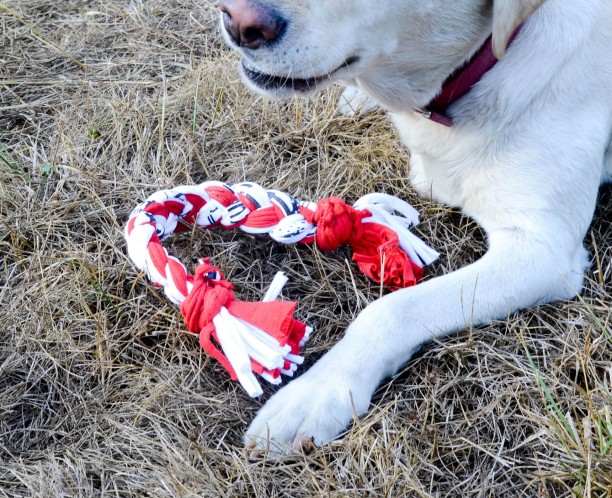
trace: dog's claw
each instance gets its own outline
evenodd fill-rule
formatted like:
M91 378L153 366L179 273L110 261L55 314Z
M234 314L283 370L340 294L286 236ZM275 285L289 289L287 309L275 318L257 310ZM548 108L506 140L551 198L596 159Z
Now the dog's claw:
M307 436L301 435L296 437L291 448L291 451L280 452L278 447L276 451L266 451L266 448L258 447L255 442L249 442L244 448L243 453L245 458L249 461L254 462L262 460L266 456L273 459L285 454L293 453L299 455L310 455L316 448L313 436Z
M308 455L314 451L316 447L314 442L314 438L312 436L308 437L303 435L298 435L295 439L293 445L293 449L294 453Z
M259 460L263 457L263 453L261 449L257 448L255 442L249 442L245 447L243 451L245 457L250 461L255 461Z
M263 451L259 449L253 447L253 448L245 450L245 455L247 459L248 460L252 462L257 461L263 459L264 455Z

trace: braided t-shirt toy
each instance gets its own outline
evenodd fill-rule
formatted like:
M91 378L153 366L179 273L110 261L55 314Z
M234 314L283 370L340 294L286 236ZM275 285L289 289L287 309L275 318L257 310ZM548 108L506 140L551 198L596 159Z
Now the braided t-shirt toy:
M191 225L207 228L219 225L227 229L239 228L250 234L267 234L277 242L313 244L324 250L334 250L346 242L353 250L353 259L363 273L392 289L415 285L422 275L422 267L434 261L438 254L407 229L418 223L418 213L412 206L393 196L377 193L365 195L351 207L335 196L317 202L299 202L288 194L275 190L267 190L256 184L245 182L230 186L221 182L209 181L195 186L182 186L154 193L132 212L125 230L129 256L139 269L146 272L154 285L163 287L168 299L180 305L188 331L199 335L201 346L227 370L233 380L238 380L251 397L263 393L254 373L273 383L281 383L281 374L291 376L303 359L299 351L312 329L292 317L296 303L275 300L287 279L282 273L277 274L269 291L261 302L252 303L236 301L232 291L233 286L208 259L202 259L192 276L178 259L168 254L161 242L174 233L187 230Z

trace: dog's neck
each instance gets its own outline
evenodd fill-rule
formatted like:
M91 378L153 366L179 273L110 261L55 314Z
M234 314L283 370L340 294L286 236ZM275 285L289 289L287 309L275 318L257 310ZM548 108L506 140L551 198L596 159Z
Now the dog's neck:
M451 105L467 93L498 61L493 52L491 35L479 50L465 63L451 74L445 81L439 94L423 109L415 110L424 117L442 125L449 127L453 127L453 119L447 115L446 111ZM520 30L521 26L518 26L512 35L508 43L510 45Z

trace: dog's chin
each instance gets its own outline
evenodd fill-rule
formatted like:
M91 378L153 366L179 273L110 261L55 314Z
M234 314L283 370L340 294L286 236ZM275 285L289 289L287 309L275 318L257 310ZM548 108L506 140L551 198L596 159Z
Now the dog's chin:
M323 89L330 84L339 79L347 72L346 70L354 64L358 62L359 57L350 57L343 64L324 75L314 76L307 78L293 78L289 76L267 74L250 67L243 61L241 67L241 71L243 78L249 87L258 92L272 97L283 98L298 95L309 95Z

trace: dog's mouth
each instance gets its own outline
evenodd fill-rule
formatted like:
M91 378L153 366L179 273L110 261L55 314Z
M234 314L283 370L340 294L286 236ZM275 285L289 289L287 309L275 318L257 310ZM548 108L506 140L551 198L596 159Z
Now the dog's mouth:
M353 56L348 58L338 67L325 75L306 78L292 78L288 76L273 75L264 73L248 67L243 60L242 63L242 71L247 80L260 89L272 93L308 93L318 89L321 85L330 81L336 73L351 66L359 61L359 57Z

